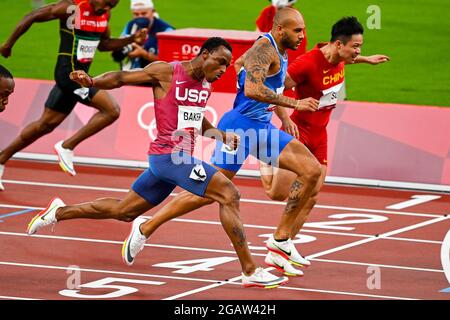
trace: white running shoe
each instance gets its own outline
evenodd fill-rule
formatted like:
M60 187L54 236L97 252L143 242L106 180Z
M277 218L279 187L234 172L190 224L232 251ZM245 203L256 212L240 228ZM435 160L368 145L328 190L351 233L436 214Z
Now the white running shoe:
M122 247L122 257L124 262L128 265L132 265L136 256L139 252L143 250L147 238L141 233L140 229L140 225L148 220L142 218L138 218L132 223L131 230L129 236L125 240Z
M288 277L278 277L272 274L266 270L260 267L255 270L253 274L247 276L242 272L242 285L245 287L259 287L267 289L275 288L288 282Z
M2 183L2 177L4 172L5 166L0 164L0 191L4 191L4 187Z
M301 255L297 250L291 239L289 239L286 241L278 241L274 240L273 236L265 243L268 250L276 253L280 255L296 266L307 267L311 265L310 261L301 256Z
M57 221L55 216L58 208L66 206L64 202L59 198L53 198L47 208L35 216L28 225L27 230L27 235L31 235L35 233L41 228L51 224L55 224Z
M304 274L302 271L295 268L291 265L291 263L280 255L269 251L265 259L265 263L269 266L273 267L284 274L284 275L291 276L303 276Z
M76 172L73 165L73 160L74 154L72 150L63 148L62 145L64 141L63 140L58 142L54 145L54 149L58 156L60 166L63 171L68 173L73 176L75 176Z

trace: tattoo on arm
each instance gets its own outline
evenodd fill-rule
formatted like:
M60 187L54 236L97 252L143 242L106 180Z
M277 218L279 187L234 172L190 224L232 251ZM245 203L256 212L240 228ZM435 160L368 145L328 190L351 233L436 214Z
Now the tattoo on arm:
M263 42L252 49L246 54L245 59L246 76L245 91L246 96L259 101L279 105L284 107L295 108L297 105L297 100L287 97L282 94L278 94L264 84L270 68L274 60L279 58L273 46L269 43Z
M246 80L246 86L250 95L254 96L256 98L265 102L269 102L276 99L277 93L265 86L264 83L270 67L273 61L276 56L276 52L270 43L264 42L257 46L250 52L246 56L245 66L247 71Z

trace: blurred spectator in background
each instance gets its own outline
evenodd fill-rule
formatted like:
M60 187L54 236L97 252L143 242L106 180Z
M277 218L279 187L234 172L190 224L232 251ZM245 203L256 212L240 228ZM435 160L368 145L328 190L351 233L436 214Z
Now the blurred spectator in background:
M293 7L293 4L297 2L297 0L269 0L271 4L263 9L260 14L256 21L257 31L264 32L270 32L272 28L273 22L274 17L278 9L285 7ZM288 64L294 61L296 57L306 52L307 42L306 31L304 31L304 38L301 43L297 50L287 50L288 54Z
M121 70L129 70L137 68L143 68L150 63L158 60L158 47L156 33L165 31L174 30L172 26L160 19L158 15L155 11L153 0L131 0L131 10L133 18L125 27L121 35L122 37L126 37L140 29L147 28L148 30L148 37L143 46L134 43L127 46L122 49L113 52L113 59L121 64Z

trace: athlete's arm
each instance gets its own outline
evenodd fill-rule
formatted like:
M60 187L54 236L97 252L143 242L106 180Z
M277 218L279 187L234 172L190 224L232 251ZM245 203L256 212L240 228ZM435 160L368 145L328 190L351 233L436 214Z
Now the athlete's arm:
M110 38L110 28L108 27L106 31L102 35L102 37L98 47L99 51L112 51L120 49L127 45L135 42L138 44L143 44L146 39L148 30L145 28L139 30L135 33L128 37L122 38Z
M0 51L1 55L7 58L11 55L12 48L18 39L30 28L33 23L38 22L44 22L53 20L58 19L67 18L69 15L69 6L73 4L66 0L63 0L56 3L50 4L32 11L32 12L28 14L19 22L14 31L10 36L3 46L0 47Z
M84 87L95 87L101 89L107 90L121 87L125 85L148 83L155 85L162 82L171 82L173 69L171 65L165 62L160 61L151 64L142 69L136 69L129 71L108 72L94 78L90 77L86 72L79 70L75 71L70 74L70 79L78 83Z
M274 111L275 113L281 121L282 122L282 126L284 129L284 131L298 139L299 137L299 133L297 125L291 120L287 111L286 108L280 107L278 105Z
M354 63L366 63L374 65L390 61L390 59L388 56L379 54L375 54L377 55L366 56L362 56L360 55L356 58Z
M295 109L299 107L300 101L287 97L282 94L278 94L266 86L264 82L268 74L269 69L273 61L278 58L276 51L270 43L263 41L259 41L247 52L244 64L247 72L244 90L246 96L250 98L258 101ZM305 101L309 111L316 111L318 108L318 101L309 97L309 101Z
M225 132L213 126L206 117L203 118L202 127L202 135L209 138L218 139L218 140L223 142L231 147L232 147L234 151L238 146L240 141L240 137L238 135L231 132Z

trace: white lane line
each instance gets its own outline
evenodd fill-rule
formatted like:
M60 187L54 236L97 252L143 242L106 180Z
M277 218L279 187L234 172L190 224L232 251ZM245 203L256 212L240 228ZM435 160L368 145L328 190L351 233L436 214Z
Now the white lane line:
M82 268L78 268L76 269L83 272L102 273L120 275L133 276L142 277L157 278L175 280L180 280L202 282L215 283L221 281L219 280L203 279L187 277L168 276L162 275L156 275L144 273L126 272L115 271L109 270L105 270ZM63 270L73 270L73 268L71 267L56 266L36 264L21 263L15 262L0 261L0 265L20 267L26 267L46 269Z
M308 259L312 259L315 258L340 251L357 246L370 242L375 241L384 237L401 233L422 227L428 225L442 221L448 219L449 217L440 217L406 227L388 232L383 234L378 237L375 237L361 240L331 249L307 256ZM217 284L214 286L206 286L202 288L197 288L194 292L190 293L190 291L177 295L176 297L184 297L194 293L196 293L218 287L224 284ZM237 277L232 279L238 280L242 277ZM275 268L267 268L269 271Z
M130 189L112 188L91 186L79 185L58 184L54 183L35 182L27 181L7 180L3 180L3 183L26 185L41 186L61 188L76 189L86 190L105 191L126 193ZM402 215L422 217L433 217L442 216L445 214L439 213L435 213L427 214L423 213L405 212L401 212L385 210L381 210L361 208L346 207L338 206L320 205L316 205L315 208L328 209L334 210L355 211L361 212L380 213L398 215ZM285 206L286 202L267 200L249 199L243 198L239 201L246 203L264 204L275 205L280 205ZM171 196L176 196L178 193L172 193Z
M55 240L74 241L109 244L118 245L122 245L122 242L118 241L87 238L66 237L62 236L42 235L36 235L29 236L24 233L4 232L0 231L0 235L25 237L45 239ZM388 268L400 269L416 271L435 272L443 273L443 270L420 268L404 266L392 265L384 265L372 263L365 263L339 260L319 259L313 258L312 261L328 262L353 265L376 266ZM223 254L227 254L235 256L237 252L230 250L225 250L205 248L191 247L170 245L150 244L145 244L146 247L151 247L155 248L168 249L195 251L207 252ZM252 256L266 257L266 253L261 253L251 252Z
M374 235L352 233L331 231L315 230L302 229L301 233L312 233L334 235L365 238L374 237ZM391 240L401 241L438 244L442 244L442 241L427 240L423 239L406 238L390 237L386 237L386 239ZM221 222L215 221L200 220L190 219L177 218L170 221L179 222L194 223L201 224L216 225L221 226ZM0 208L28 209L41 210L46 209L43 207L38 207L20 206L14 205L0 204ZM271 230L275 230L277 227L270 226L266 226L250 224L244 224L245 229L246 228L264 229ZM141 216L142 218L149 219L152 217L150 216Z
M109 270L90 269L84 268L77 269L83 272L101 273L121 275L144 277L152 278L167 279L202 282L214 283L198 289L191 290L190 292L198 292L205 291L200 289L208 287L212 288L226 284L236 285L241 286L242 284L234 281L240 280L240 277L236 277L225 282L220 280L202 279L186 277L181 277L157 275L137 273L127 272L121 272ZM315 289L297 288L293 287L283 286L282 289L287 290L313 292L335 294L350 296L355 296L372 298L406 300L419 300L414 298L401 297L391 296L375 295L342 291L338 291ZM0 261L0 265L36 268L60 270L73 270L72 268L68 267L21 263ZM162 300L173 300L177 298L169 297ZM183 293L176 297L182 297Z
M325 259L315 258L310 260L315 261L328 263L345 264L351 265L366 266L375 266L390 269L397 269L413 271L427 272L440 273L444 273L444 270L432 269L427 268L409 267L393 265L380 264L374 263L359 262L345 261L339 260Z
M17 300L41 300L43 299L29 298L21 297L5 296L0 296L0 299Z
M386 209L396 210L400 210L414 206L428 202L442 198L440 197L442 196L434 195L413 195L409 200L387 206Z
M377 298L384 299L405 300L421 300L417 298L409 298L393 296L372 295L371 294L351 293L345 292L345 293L337 291L333 291L316 289L295 288L289 288L291 290L301 291L314 292L325 293L342 294L354 296L364 297ZM282 286L278 287L281 289L289 289L287 288Z
M373 237L361 240L331 249L308 256L308 258L315 258L319 257L340 251L360 245L364 244L381 239L385 239L390 236L395 235L409 231L439 222L450 219L450 217L439 217L434 219L429 220L416 224L402 228L398 229L382 234L377 237Z

